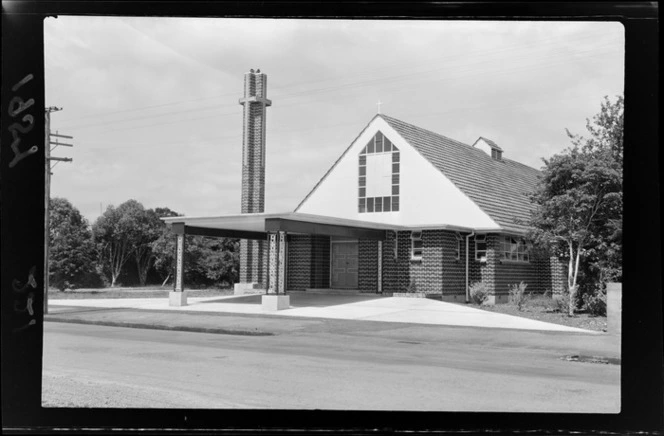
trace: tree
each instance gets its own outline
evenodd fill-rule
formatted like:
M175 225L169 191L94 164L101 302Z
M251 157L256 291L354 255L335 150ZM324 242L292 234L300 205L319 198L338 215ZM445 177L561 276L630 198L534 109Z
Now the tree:
M59 289L64 290L71 286L80 284L85 280L86 275L94 272L94 264L96 256L95 248L87 221L83 218L80 212L67 200L63 198L52 198L50 202L50 223L49 232L50 244L49 267L49 282Z
M170 229L166 224L162 222L161 230L158 238L151 243L151 248L155 258L154 263L154 268L163 280L162 287L166 284L171 277L174 265L174 257L175 243L174 236ZM180 216L182 215L165 207L155 209L155 213L159 218L166 217Z
M239 240L228 238L208 238L199 236L187 235L185 239L184 268L184 278L186 283L197 285L221 285L235 283L239 276ZM163 279L162 287L166 284L171 277L174 269L175 237L170 228L164 224L160 236L151 245L155 258L154 267ZM182 216L167 208L156 208L155 213L160 217Z
M99 247L101 260L111 275L111 286L115 286L125 264L143 240L142 233L146 230L143 221L145 210L141 203L135 200L129 200L116 208L111 205L97 220L93 226L93 232Z
M148 271L151 269L156 258L151 245L159 238L165 225L154 210L150 209L137 212L135 216L134 214L135 236L132 242L134 259L136 263L139 279L141 286L146 285Z
M536 243L546 246L568 261L567 287L569 292L569 315L573 315L576 305L580 262L582 258L598 265L619 261L616 251L621 251L622 194L622 96L613 104L606 97L601 112L593 118L594 124L587 120L587 127L592 137L588 139L569 133L573 146L564 152L544 161L545 166L539 183L531 197L535 205L530 222L533 229L529 235Z

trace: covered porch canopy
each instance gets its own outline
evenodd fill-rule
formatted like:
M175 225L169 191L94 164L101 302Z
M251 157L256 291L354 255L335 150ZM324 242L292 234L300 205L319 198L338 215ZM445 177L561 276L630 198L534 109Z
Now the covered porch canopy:
M289 234L311 234L363 239L384 240L386 230L396 231L401 230L409 230L410 227L355 220L291 212L285 213L253 213L221 216L215 217L172 217L162 218L166 223L171 225L174 234L183 234L214 237L224 237L257 240L267 240L269 233L285 232Z
M425 230L431 228L471 233L479 230L464 227L445 225L408 226L339 218L293 212L284 213L252 213L211 217L189 217L183 216L162 218L171 228L176 237L176 261L174 290L171 296L171 305L186 305L183 282L185 235L233 238L252 240L267 240L268 248L267 294L285 294L286 278L286 253L287 235L321 235L341 238L377 240L378 244L378 271L377 284L381 288L382 260L382 243L388 231L395 231Z
M212 217L172 217L162 218L171 228L176 237L176 262L174 291L171 296L171 305L186 305L183 276L185 235L234 238L253 240L266 240L268 244L268 267L267 294L284 294L286 284L286 246L288 234L323 235L344 238L378 240L379 256L382 249L382 242L386 236L386 231L408 230L408 227L387 224L289 212L287 213L258 213L231 215Z

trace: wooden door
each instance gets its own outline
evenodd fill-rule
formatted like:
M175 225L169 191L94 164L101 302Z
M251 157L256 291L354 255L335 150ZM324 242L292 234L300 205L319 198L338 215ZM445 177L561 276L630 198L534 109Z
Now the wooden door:
M333 288L352 289L357 289L358 285L358 268L359 264L358 255L359 253L358 242L354 241L331 241L331 282L330 286Z

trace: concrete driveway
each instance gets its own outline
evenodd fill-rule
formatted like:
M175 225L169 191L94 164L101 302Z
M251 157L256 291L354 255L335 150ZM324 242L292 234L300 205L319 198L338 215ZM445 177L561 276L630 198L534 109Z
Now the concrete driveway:
M368 294L364 295L335 295L291 293L290 308L276 312L264 313L261 306L261 295L226 296L222 297L189 298L187 307L171 307L167 298L119 299L58 300L54 299L49 300L49 307L64 306L114 308L128 308L146 310L251 314L281 317L300 317L356 320L472 327L546 331L572 332L590 334L602 334L597 332L487 311L478 309L461 304L443 302L429 299L413 298L386 297Z

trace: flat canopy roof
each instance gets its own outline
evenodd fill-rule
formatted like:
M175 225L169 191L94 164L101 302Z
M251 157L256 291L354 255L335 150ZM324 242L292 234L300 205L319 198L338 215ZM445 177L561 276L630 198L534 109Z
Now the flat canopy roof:
M385 239L385 231L436 229L443 229L462 232L481 231L483 230L444 225L416 227L355 220L293 212L283 213L250 213L212 217L190 217L182 216L161 218L165 222L171 225L174 233L218 237L230 237L246 239L265 239L267 232L285 231L290 234L313 234L353 238L376 239L380 240ZM485 232L491 231L495 233L496 229L485 229Z
M285 213L252 213L211 217L172 217L162 218L166 223L171 224L174 232L203 236L232 237L247 239L265 239L267 232L285 231L291 234L316 234L334 236L373 239L384 239L386 230L405 230L405 227L369 222L290 212Z

